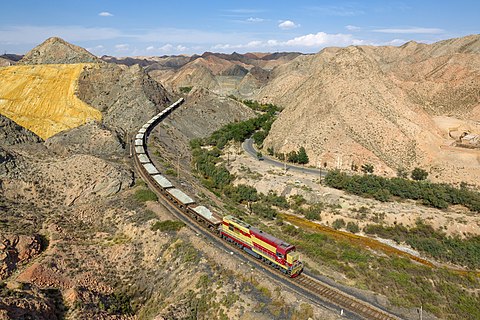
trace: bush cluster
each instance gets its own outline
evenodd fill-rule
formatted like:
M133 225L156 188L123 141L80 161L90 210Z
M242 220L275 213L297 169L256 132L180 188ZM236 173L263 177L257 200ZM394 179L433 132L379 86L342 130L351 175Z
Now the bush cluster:
M406 227L397 225L392 227L387 227L379 225L366 225L363 231L368 234L375 234L380 237L392 239L399 243L404 242L417 250L428 254L438 260L449 262L468 267L472 269L476 269L480 268L480 236L473 237L463 240L457 237L448 237L442 232L434 230L432 227L421 222L417 222L416 228L407 229Z
M333 170L328 172L325 178L326 185L358 195L372 197L381 201L390 201L393 196L404 199L419 200L425 205L443 209L451 205L461 204L473 211L480 212L480 193L468 189L463 185L459 188L454 187L446 184L433 183L422 181L414 181L401 178L387 178L374 175L348 175L337 170Z
M153 231L157 231L158 230L162 232L173 231L179 231L179 230L186 225L182 222L177 220L175 221L170 220L166 220L164 221L158 221L154 223L151 227L152 232Z
M158 199L157 195L152 191L149 189L145 189L141 188L141 189L136 190L135 195L135 199L139 202L153 201L157 201Z

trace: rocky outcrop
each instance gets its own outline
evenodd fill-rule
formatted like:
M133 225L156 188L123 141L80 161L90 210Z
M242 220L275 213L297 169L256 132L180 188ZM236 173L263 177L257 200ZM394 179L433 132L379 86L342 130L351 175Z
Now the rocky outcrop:
M10 66L16 63L13 62L13 61L3 58L0 57L0 67Z
M27 53L17 64L25 64L29 65L38 64L65 64L88 63L104 63L101 60L81 47L76 46L56 37L53 37L48 39Z
M189 139L205 137L229 123L234 122L243 121L255 116L254 112L243 104L228 98L221 97L205 89L195 88L189 95L185 103L169 116L167 121L172 123L175 129L179 130Z
M18 288L13 288L9 290L12 294L5 296L0 296L0 320L28 319L45 320L52 320L63 319L65 308L63 305L63 300L60 292L55 289L40 289L35 286L26 284L18 284Z
M17 269L17 266L24 265L40 253L42 249L42 242L39 235L26 236L24 235L0 234L0 280L3 280L10 276L13 271Z
M33 143L42 142L42 139L32 132L22 127L3 115L0 115L0 144L5 145L13 145L21 143Z
M116 133L99 123L93 122L79 127L56 134L45 141L45 146L49 149L63 155L76 154L88 154L103 157L120 157L125 151L124 145Z
M121 133L124 139L127 133L137 130L154 115L170 102L168 95L163 86L151 78L137 65L130 67L121 66L112 64L107 64L100 67L87 68L82 74L79 80L77 95L80 99L102 112L103 116L103 123Z
M12 170L16 167L14 155L6 150L0 145L0 177L5 176L8 172ZM0 192L1 190L2 182L0 179Z

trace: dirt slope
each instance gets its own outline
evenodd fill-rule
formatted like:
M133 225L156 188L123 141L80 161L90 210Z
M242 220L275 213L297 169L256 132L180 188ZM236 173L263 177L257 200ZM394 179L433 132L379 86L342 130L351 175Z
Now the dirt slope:
M471 129L472 134L480 133L480 36L476 35L463 38L447 40L430 45L411 42L399 47L384 47L354 46L346 48L328 48L313 56L300 56L292 61L277 68L270 74L273 78L256 97L261 100L278 103L286 108L274 124L264 144L280 152L288 152L304 145L311 160L310 164L317 166L326 162L328 167L348 170L354 165L373 163L377 173L393 175L400 168L424 167L429 170L433 179L458 182L463 181L474 183L480 180L480 150L455 148L455 140L449 136L448 125L439 127L437 116L449 116L453 123L460 122Z

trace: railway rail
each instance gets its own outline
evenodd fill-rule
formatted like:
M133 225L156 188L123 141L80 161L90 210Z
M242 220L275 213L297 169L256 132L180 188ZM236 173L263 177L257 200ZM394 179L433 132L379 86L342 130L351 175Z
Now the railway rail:
M325 307L337 307L348 318L357 319L401 320L401 318L383 309L328 284L307 274L303 273L294 278L287 277L280 270L273 268L269 268L234 244L222 241L218 234L180 208L175 200L165 194L165 190L159 187L148 171L145 168L140 157L135 152L135 148L140 146L133 139L130 147L134 160L134 166L140 177L147 183L148 187L156 193L163 204L178 218L189 225L194 231L203 235L213 241L218 246L224 248L235 248L237 253L259 269L267 273L271 277L273 277L308 299ZM159 123L166 115L157 116L158 122L152 121L149 125L149 129L143 130L144 136L143 148L147 155L146 141L153 126ZM182 104L177 101L176 105Z

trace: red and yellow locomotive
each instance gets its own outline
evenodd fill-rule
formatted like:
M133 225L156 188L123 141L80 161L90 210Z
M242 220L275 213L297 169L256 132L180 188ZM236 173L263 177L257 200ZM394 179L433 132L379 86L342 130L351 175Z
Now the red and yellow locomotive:
M303 265L298 258L298 254L295 250L295 246L289 244L275 237L249 225L242 221L232 216L225 216L220 230L221 237L230 242L235 243L248 253L279 269L291 277L298 276L303 269Z

